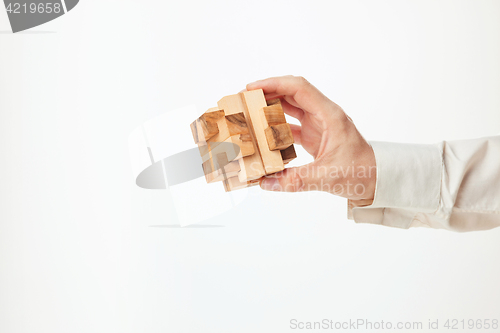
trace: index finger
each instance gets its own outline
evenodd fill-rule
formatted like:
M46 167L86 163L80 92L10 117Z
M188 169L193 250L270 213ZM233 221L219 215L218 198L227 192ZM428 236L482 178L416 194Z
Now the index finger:
M298 77L289 75L291 76L274 77L254 82L247 85L246 89L249 90L262 89L266 95L284 96L286 99L290 98L303 110L312 114L317 114L323 111L331 101L315 87L302 77Z

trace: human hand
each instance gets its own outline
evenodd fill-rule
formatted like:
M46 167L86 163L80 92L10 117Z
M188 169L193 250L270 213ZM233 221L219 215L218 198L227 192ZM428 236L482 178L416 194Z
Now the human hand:
M280 98L284 112L300 121L301 126L290 124L295 143L302 145L305 150L314 157L314 161L304 166L290 168L262 178L259 185L266 190L292 192L318 190L324 191L354 200L367 199L373 199L375 191L376 175L375 157L371 147L358 131L352 121L339 106L330 100L304 78L292 76L284 76L271 78L250 83L246 86L247 90L263 89L267 99Z

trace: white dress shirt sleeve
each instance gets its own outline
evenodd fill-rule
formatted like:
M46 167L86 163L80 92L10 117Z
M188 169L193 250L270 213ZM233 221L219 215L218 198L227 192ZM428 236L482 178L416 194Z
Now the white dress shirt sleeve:
M362 200L349 200L348 205L349 217L360 223L370 223L402 228L421 226L459 231L485 230L500 226L500 136L469 140L444 142L433 145L423 145L380 142L371 142L377 165L377 176L374 200L369 202Z

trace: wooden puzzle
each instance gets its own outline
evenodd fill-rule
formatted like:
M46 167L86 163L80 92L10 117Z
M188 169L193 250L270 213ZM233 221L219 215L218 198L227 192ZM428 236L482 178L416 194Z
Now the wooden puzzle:
M285 118L280 99L266 101L263 91L258 89L224 97L217 103L217 107L209 109L191 124L191 128L194 140L199 148L202 159L202 165L207 183L222 181L226 192L255 185L259 183L260 177L284 170L286 164L296 157L291 129Z

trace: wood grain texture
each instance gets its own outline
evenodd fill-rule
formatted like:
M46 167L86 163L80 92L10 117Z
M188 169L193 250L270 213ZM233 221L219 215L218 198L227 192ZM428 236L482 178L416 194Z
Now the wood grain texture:
M256 180L249 181L243 182L238 179L238 177L231 177L233 178L228 178L223 181L224 188L226 192L244 188L254 186L259 184L260 183Z
M254 148L252 142L242 141L239 139L239 135L235 135L226 139L224 142L207 142L208 154L202 155L202 161L204 162L217 156L221 154L225 154L229 160L236 160L244 156L250 155L254 153Z
M238 161L229 161L226 154L222 153L210 159L203 163L203 168L205 176L207 183L222 181L225 179L233 177L237 177L238 173L240 169Z
M206 143L199 143L198 146L199 151L203 162L210 158L210 149L208 144Z
M269 106L278 104L281 105L281 99L279 98L274 98L276 99L271 99L266 101L267 105Z
M283 150L280 150L281 155L284 163L286 164L297 157L294 146L293 144L287 148Z
M234 94L236 95L231 95L223 97L221 100L219 100L217 104L219 109L224 110L226 116L239 113L244 112L246 108L240 94Z
M197 125L198 119L196 120L190 124L190 126L192 133L193 139L196 145L197 144L200 142L200 139L198 131L198 127Z
M254 137L257 143L258 148L266 174L274 173L284 169L284 164L281 155L278 151L271 151L268 145L265 130L268 126L267 121L262 110L267 104L262 89L257 90L241 92L242 97L247 109L245 113L246 119L253 131Z
M249 134L249 130L247 122L244 115L244 112L240 112L238 113L237 113L225 116L226 121L230 135L243 134L243 135L248 134Z
M248 156L255 154L256 150L253 142L249 134L238 134L229 137L221 143L222 142L212 142L211 139L205 145L199 144L200 154L203 162L205 162L214 156L219 154L224 153L228 156L233 160L235 160Z
M249 132L240 137L241 141L248 141L248 137L249 135L254 148L254 152L253 154L239 159L240 166L241 170L238 176L241 183L262 177L266 172L263 165L254 134L252 130L249 116L241 94L237 94L223 97L218 103L218 107L224 110L226 117L237 114L243 113L248 130ZM228 136L229 134L229 126L227 126L228 130Z
M280 104L273 104L275 105L268 106L263 108L264 115L266 119L268 126L286 123L286 120L284 112Z
M209 147L206 141L203 136L203 131L201 125L201 123L199 119L197 119L190 125L193 137L193 138L199 149L200 155L202 158L203 162L209 159Z
M217 119L217 123L219 132L208 140L212 148L216 147L220 142L226 142L231 136L238 135L242 135L249 134L249 130L243 112L231 113L231 110L229 110L229 115Z
M228 164L229 164L229 160L226 153L223 152L213 156L202 164L203 170L205 175L210 174L224 167Z
M294 141L290 126L287 122L282 124L272 125L268 127L265 131L268 144L270 150L282 150L287 148L294 143Z
M231 160L237 160L243 157L251 156L255 153L255 149L252 141L243 141L240 139L240 135L235 135L228 138L222 143L217 143L209 142L208 144L209 150L208 148L209 154L201 157L203 162L220 154L224 153Z
M218 120L224 116L224 111L220 110L216 110L218 111L212 111L204 113L199 119L205 141L209 139L219 132L219 129L217 124Z
M252 141L253 143L251 135L247 133L248 134L241 134L239 135L239 139L242 141Z
M216 146L218 142L222 142L226 141L229 137L237 134L242 135L249 134L249 129L243 111L237 112L231 109L230 110L231 106L239 108L242 106L235 102L229 103L233 100L227 96L222 100L226 101L225 107L227 111L228 115L218 119L217 122L219 132L207 141L212 142L212 146Z
M229 131L225 117L223 117L218 120L217 124L219 129L219 132L209 139L207 141L212 144L210 145L213 147L217 146L220 142L224 142L226 140L230 137Z
M246 141L241 140L241 136L239 135L235 135L230 137L224 142L229 142L234 144L238 146L239 150L240 150L235 159L240 159L238 158L249 156L254 154L255 150L253 142L250 140L244 140Z
M285 165L296 157L290 126L286 122L280 99L266 101L262 90L254 90L224 97L218 102L218 106L208 110L190 125L193 137L199 148L202 159L205 178L208 183L222 181L226 191L230 191L256 185L262 176L283 170Z

